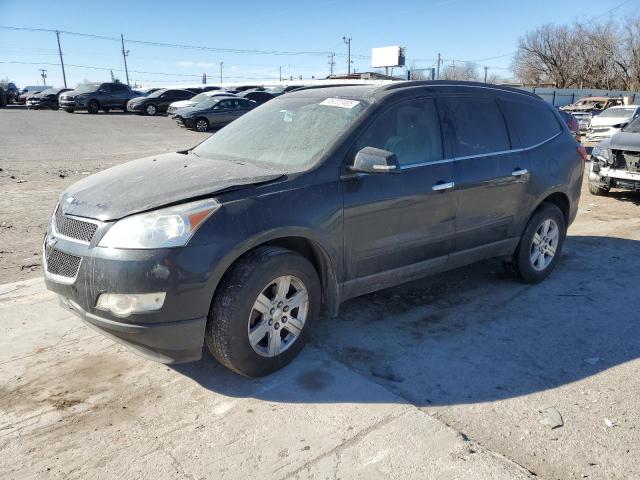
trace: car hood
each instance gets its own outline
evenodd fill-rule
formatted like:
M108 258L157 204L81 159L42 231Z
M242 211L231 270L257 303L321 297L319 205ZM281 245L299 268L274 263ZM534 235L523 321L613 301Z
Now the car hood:
M72 90L70 91L65 92L61 95L74 98L75 96L82 95L87 95L95 92L80 91Z
M177 101L170 104L170 107L178 108L182 108L189 107L196 105L197 103L190 100L184 100L180 101Z
M630 122L634 116L632 115L622 117L609 117L595 116L591 121L591 126L594 127L610 126L617 125Z
M623 150L640 151L640 134L636 133L620 132L611 137L610 142L608 148L615 150Z
M151 210L162 206L218 193L229 189L272 181L282 177L284 173L257 166L253 164L230 161L219 158L206 158L191 154L184 154L176 152L143 158L119 165L90 176L70 186L59 198L64 213L105 221L116 220L135 213Z

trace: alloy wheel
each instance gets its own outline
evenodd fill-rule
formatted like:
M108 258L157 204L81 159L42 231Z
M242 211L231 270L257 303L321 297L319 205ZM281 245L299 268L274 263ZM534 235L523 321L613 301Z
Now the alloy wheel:
M204 120L198 120L196 123L196 130L199 132L205 132L208 128L208 123Z
M276 278L264 288L255 301L249 316L248 325L248 334L249 342L256 353L265 357L275 357L287 350L302 334L309 308L309 298L307 290L302 281L294 276L287 275Z
M553 260L555 256L559 242L560 236L560 230L555 220L547 218L540 225L534 234L530 250L530 261L534 270L539 271L545 270Z
M146 108L146 113L151 116L154 116L156 113L156 107L153 105L148 105Z

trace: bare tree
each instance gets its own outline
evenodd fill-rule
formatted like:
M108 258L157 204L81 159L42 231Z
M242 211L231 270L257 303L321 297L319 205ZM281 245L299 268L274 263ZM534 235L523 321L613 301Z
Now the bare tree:
M444 80L452 80L475 81L479 80L478 69L477 65L472 62L453 63L453 62L445 68L444 73Z

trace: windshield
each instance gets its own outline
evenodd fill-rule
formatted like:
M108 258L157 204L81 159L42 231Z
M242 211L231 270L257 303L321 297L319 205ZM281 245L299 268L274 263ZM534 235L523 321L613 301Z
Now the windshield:
M368 105L364 101L333 98L301 97L290 98L280 97L244 115L219 131L193 150L199 156L212 157L223 156L278 167L287 172L302 171L316 162L334 142L362 113Z
M85 92L90 92L97 91L101 84L79 84L75 89L76 91Z
M614 109L608 109L601 113L598 117L605 118L609 117L614 118L623 118L633 116L636 110L635 108L616 108Z
M207 95L206 93L201 93L197 95L196 95L189 100L191 102L193 102L198 103L211 97L211 95Z
M149 98L156 98L160 96L168 90L165 89L161 89L153 92L146 96Z
M627 125L627 126L622 129L624 132L631 133L640 133L640 117L638 117Z
M49 88L47 89L42 91L41 93L44 95L57 93L58 89L53 88Z

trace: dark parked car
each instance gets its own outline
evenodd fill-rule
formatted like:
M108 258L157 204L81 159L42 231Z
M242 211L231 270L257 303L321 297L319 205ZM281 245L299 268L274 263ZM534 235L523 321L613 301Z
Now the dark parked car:
M610 138L601 142L593 148L591 166L589 176L589 191L595 195L605 195L613 188L618 188L640 192L640 116Z
M245 85L241 86L238 86L234 87L234 91L241 92L249 90L257 90L261 91L265 89L264 87L255 85Z
M0 82L0 87L5 95L5 104L16 103L20 94L18 87L12 82Z
M336 316L340 303L350 298L491 257L502 258L525 283L538 283L548 276L559 261L567 227L576 217L584 168L583 151L552 107L533 94L509 88L472 83L439 81L304 89L279 97L251 111L190 150L152 156L120 165L81 180L62 193L43 244L46 287L59 294L63 304L93 326L151 358L167 363L195 360L201 357L203 342L221 363L244 376L261 376L284 366L303 348L322 310ZM393 329L393 317L385 325Z
M201 132L205 132L212 127L221 127L230 123L254 108L256 103L246 99L238 98L212 97L203 101L192 107L187 107L177 110L173 116L179 125Z
M39 93L45 90L50 87L42 86L27 86L21 91L18 97L14 102L14 103L23 105L26 104L27 100L34 95Z
M157 114L166 112L171 103L182 100L188 100L196 94L188 90L176 89L165 89L155 91L148 95L143 97L137 97L133 98L127 103L127 111L153 116Z
M6 91L6 85L0 84L0 108L5 107L9 102L8 95Z
M72 89L64 88L50 88L30 97L27 101L27 107L31 109L44 109L44 108L56 110L59 108L59 96L63 93L70 91Z
M79 85L73 90L60 95L59 99L59 103L62 108L69 113L79 110L87 110L88 113L95 114L101 110L108 113L111 109L120 109L126 112L127 102L135 95L129 86L121 83L90 83Z
M275 96L277 96L305 87L302 85L291 85L287 86L279 86L266 89L265 91Z
M255 102L258 104L262 104L267 102L267 101L271 100L276 97L272 94L265 91L257 91L253 90L251 91L240 92L239 96Z

